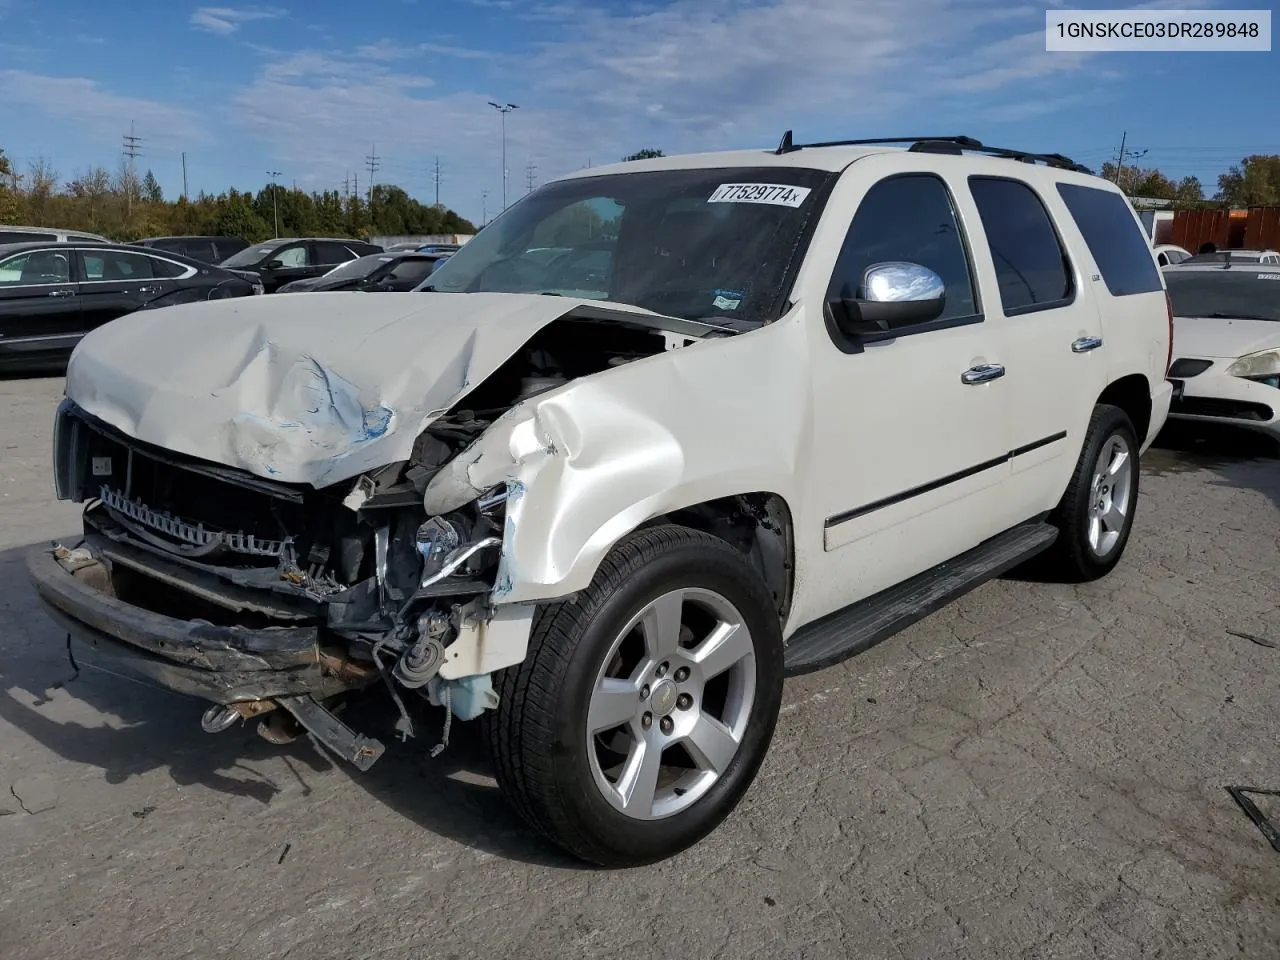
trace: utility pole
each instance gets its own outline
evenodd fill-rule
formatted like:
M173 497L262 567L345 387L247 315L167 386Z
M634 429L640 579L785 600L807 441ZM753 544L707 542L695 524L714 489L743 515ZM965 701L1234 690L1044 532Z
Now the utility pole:
M1126 152L1127 131L1122 134L1122 139L1119 152L1117 158L1116 169L1114 182L1123 192L1124 188L1121 182L1123 169L1127 159L1132 159L1136 160L1147 153L1149 149L1143 149L1139 151L1130 150Z
M435 159L433 177L435 189L435 206L439 207L440 203L440 198L439 194L441 178L439 157L437 155Z
M128 161L128 173L126 186L127 216L131 216L133 186L136 178L135 171L135 159L141 154L140 147L142 139L134 135L134 124L131 120L130 133L123 137L123 152Z
M184 150L181 155L182 157L183 187L183 197L185 200L188 196L188 185L186 159L186 154Z
M277 239L279 235L278 200L278 188L276 182L276 178L281 175L281 171L267 171L267 175L271 177L272 187L273 210L274 230L274 235Z
M501 104L489 100L489 105L495 108L501 116L502 144L502 172L503 194L503 209L507 209L508 201L508 174L506 154L506 146L505 123L506 115L514 110L519 109L518 105L509 103Z
M365 157L367 167L370 174L368 190L369 192L369 205L372 206L372 191L377 170L380 168L380 160L376 153L376 145L371 147L371 153Z
M531 161L526 164L526 193L531 192L535 185L535 175L536 167L534 163Z
M482 194L482 226L487 224L487 203L488 191L483 189Z

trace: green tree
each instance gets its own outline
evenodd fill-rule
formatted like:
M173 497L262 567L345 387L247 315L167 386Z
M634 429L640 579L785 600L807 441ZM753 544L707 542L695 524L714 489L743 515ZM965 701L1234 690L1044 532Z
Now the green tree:
M0 223L12 224L17 222L22 206L21 198L18 193L18 178L3 150L0 148Z
M665 156L663 151L659 149L649 148L645 148L623 158L624 162L647 159L658 158Z
M1244 207L1280 204L1280 155L1251 155L1242 159L1241 163L1230 168L1228 172L1219 176L1217 198L1235 207Z
M163 192L152 171L148 169L143 179L141 187L141 193L144 199L152 203L158 204L164 202Z

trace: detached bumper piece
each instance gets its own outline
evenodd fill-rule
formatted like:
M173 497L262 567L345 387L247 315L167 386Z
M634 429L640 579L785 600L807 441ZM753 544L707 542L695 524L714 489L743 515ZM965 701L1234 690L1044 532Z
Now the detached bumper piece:
M365 771L383 753L383 746L350 730L321 705L324 699L374 683L381 676L374 665L350 660L322 647L317 625L257 627L229 626L165 616L117 597L110 565L88 551L46 547L32 550L27 557L28 574L48 613L67 633L68 650L76 667L92 669L235 709L245 718L282 707L326 747Z

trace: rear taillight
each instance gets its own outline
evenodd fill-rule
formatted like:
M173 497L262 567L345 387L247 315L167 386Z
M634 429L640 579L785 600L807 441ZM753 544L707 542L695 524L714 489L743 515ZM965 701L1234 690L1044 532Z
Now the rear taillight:
M1166 374L1171 366L1173 350L1174 322L1174 311L1171 298L1166 291L1166 301L1168 321L1168 347L1166 363Z

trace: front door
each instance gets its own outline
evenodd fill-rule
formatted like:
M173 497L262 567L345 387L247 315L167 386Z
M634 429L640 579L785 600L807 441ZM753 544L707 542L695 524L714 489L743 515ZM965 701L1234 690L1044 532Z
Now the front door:
M0 260L0 366L42 365L64 359L74 347L80 336L80 298L72 269L69 249L26 250Z
M815 550L819 539L826 558L821 582L806 585L805 621L857 601L956 556L1001 531L997 505L1009 476L1008 386L1002 378L1004 354L1001 324L986 317L952 188L929 168L928 157L893 156L859 160L834 191L814 248L835 244L829 225L850 222L833 269L816 271L811 289L820 304L835 296L860 297L863 274L871 265L902 260L930 268L945 284L945 308L936 320L896 330L873 341L846 339L830 318L811 329L814 414L813 459L808 496L821 510L808 513Z
M265 292L270 293L287 283L321 275L324 271L317 269L316 255L312 243L305 241L280 246L269 258L261 270Z

